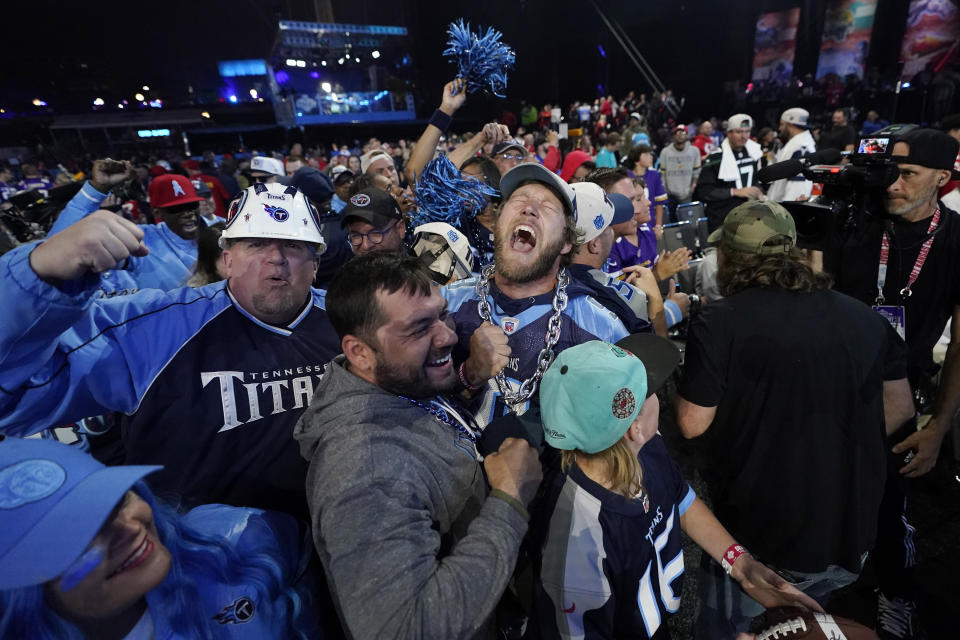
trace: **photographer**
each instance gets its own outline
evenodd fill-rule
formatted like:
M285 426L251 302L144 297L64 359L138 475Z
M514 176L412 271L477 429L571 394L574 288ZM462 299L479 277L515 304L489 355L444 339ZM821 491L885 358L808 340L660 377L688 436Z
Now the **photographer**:
M913 530L906 521L903 482L897 477L917 478L932 470L937 461L941 445L960 404L960 216L937 199L937 190L958 173L952 170L960 144L945 133L928 129L915 129L895 141L892 158L899 166L899 177L883 192L883 214L866 218L864 227L851 236L841 248L824 253L824 267L836 279L836 288L869 304L894 325L906 341L908 351L907 372L919 417L893 436L887 486L881 510L877 546L873 553L880 585L879 620L882 629L888 629L886 621L893 620L899 628L914 629L911 579ZM931 352L952 317L951 339L939 377L939 390L932 379L938 374ZM933 413L922 428L925 415Z

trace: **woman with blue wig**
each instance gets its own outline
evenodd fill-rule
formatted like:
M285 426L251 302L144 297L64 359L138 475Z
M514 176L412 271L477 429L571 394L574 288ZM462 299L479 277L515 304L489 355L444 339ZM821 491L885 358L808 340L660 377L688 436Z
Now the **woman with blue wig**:
M77 449L49 440L0 437L0 637L54 639L93 638L142 639L319 637L318 625L309 597L310 578L303 573L310 551L291 516L254 509L205 504L182 515L158 503L142 479L160 466L105 466Z

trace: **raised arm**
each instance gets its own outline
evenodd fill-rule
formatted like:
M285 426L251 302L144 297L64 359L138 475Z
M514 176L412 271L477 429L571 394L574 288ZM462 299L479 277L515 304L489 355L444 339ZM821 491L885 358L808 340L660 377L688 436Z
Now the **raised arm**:
M99 280L97 273L114 267L131 255L143 255L147 251L141 242L143 234L138 226L108 211L94 213L40 244L19 247L0 258L0 289L7 306L0 322L0 432L24 435L56 424L104 412L96 410L108 406L111 410L129 408L123 399L132 397L124 353L110 342L107 328L116 324L117 317L92 317L90 308Z
M445 129L441 127L443 120L449 121L457 110L462 106L466 98L466 82L458 77L444 86L441 103L437 110L441 115L435 114L412 150L409 158L404 169L404 176L408 184L414 185L418 176L433 157L440 139L445 133Z
M477 154L483 147L486 143L496 144L510 137L508 128L504 125L496 123L487 123L483 128L481 132L461 144L449 154L449 158L454 165L459 168L470 158Z
M133 178L135 174L133 169L129 162L114 161L108 158L95 160L91 173L91 177L65 207L49 231L47 235L51 236L63 230L94 212L98 210L112 188Z

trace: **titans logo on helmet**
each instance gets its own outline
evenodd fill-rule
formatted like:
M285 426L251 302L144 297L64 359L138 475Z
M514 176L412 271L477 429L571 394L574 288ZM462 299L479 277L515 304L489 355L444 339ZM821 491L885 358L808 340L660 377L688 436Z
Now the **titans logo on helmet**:
M219 612L213 618L222 625L229 624L242 624L251 620L255 612L255 605L248 597L241 597L226 606Z
M286 221L289 217L288 211L280 207L264 204L264 209L270 216L272 218L278 222L282 222Z

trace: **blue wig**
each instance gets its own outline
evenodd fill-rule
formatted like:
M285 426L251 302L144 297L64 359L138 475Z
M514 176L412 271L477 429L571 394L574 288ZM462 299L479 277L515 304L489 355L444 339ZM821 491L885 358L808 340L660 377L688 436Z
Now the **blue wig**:
M486 206L489 198L499 197L499 191L473 177L464 178L461 173L445 155L439 155L430 161L418 178L415 191L418 211L410 213L415 227L430 222L443 222L459 228L464 216L474 215Z
M513 67L515 60L515 53L509 46L501 42L502 33L489 26L482 35L470 31L470 26L461 18L458 22L450 23L447 33L449 38L443 55L452 58L458 65L457 77L466 80L466 89L470 94L482 90L503 98L507 83L507 72Z
M222 537L209 535L189 526L175 510L159 502L144 482L140 481L132 489L151 506L160 540L172 555L171 568L166 578L150 594L151 605L150 612L155 620L162 619L177 636L202 639L214 638L211 614L200 606L203 600L192 575L210 576L223 583L250 586L256 593L259 611L264 615L294 621L298 620L305 604L299 594L288 585L293 581L296 568L278 562L275 541L252 548L245 548L242 556L236 552L235 546ZM0 638L35 638L41 640L81 640L85 637L80 629L57 615L45 600L43 584L0 592ZM301 638L307 637L300 629L292 628L288 632Z

